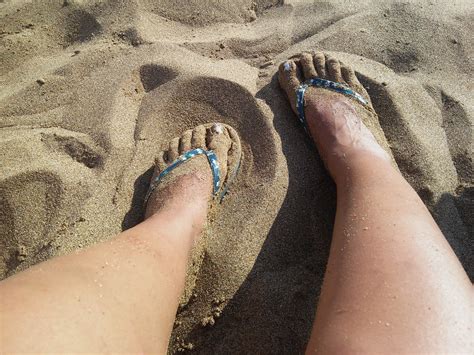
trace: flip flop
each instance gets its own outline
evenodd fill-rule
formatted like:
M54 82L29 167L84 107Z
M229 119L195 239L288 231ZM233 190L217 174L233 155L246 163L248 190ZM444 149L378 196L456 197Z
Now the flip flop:
M221 176L221 171L217 156L213 150L206 149L202 147L196 147L185 152L172 162L156 177L152 180L144 201L145 207L153 192L163 179L174 170L191 159L197 156L203 155L207 158L213 177L213 194L214 200L220 204L228 192L229 187L237 175L240 169L242 157L242 153L240 139L236 131L231 126L221 123L212 123L201 125L207 130L212 129L215 134L227 134L232 142L228 152L228 159L227 163L228 167L226 176ZM192 131L196 131L203 127L198 126Z
M370 106L370 104L364 97L347 86L343 84L325 79L317 78L313 78L306 81L302 84L296 89L296 107L298 114L298 118L301 123L308 134L309 134L309 129L306 121L304 109L305 107L305 103L304 96L306 91L310 86L327 89L347 96L352 98L358 102L363 105L363 107L372 112L373 111Z
M221 203L228 192L231 184L235 179L240 169L242 158L242 152L240 139L237 133L231 126L221 123L211 123L198 126L193 129L185 132L178 138L171 141L169 145L170 149L162 151L155 164L163 168L158 175L152 179L150 186L145 198L145 210L148 201L152 193L166 178L170 173L192 159L198 156L204 156L206 157L213 176L213 187L210 214L214 205ZM186 304L191 298L198 276L199 271L203 260L208 230L204 229L201 237L194 246L191 257L189 261L184 290L180 300L180 305ZM227 173L223 176L216 152L208 148L213 145L216 150L222 148L227 150ZM218 146L225 141L218 141L224 137L205 139L210 135L225 134L227 140L225 146ZM167 164L165 160L171 151L176 155L181 153L181 155ZM208 217L208 221L213 219Z

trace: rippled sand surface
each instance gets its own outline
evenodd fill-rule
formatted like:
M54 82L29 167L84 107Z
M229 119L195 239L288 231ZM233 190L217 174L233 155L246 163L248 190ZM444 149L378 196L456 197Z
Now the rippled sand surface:
M325 50L353 67L372 98L382 128L401 172L424 200L472 279L474 275L473 244L473 138L473 6L471 1L345 1L213 0L35 1L7 1L0 3L0 158L0 278L4 278L45 259L98 243L140 222L143 202L155 156L165 142L198 124L217 121L232 125L240 133L245 157L240 175L209 227L206 251L191 298L180 307L170 346L171 351L188 350L204 354L286 354L302 352L307 341L327 260L335 209L335 189L310 141L304 134L278 86L275 74L279 62L304 50Z

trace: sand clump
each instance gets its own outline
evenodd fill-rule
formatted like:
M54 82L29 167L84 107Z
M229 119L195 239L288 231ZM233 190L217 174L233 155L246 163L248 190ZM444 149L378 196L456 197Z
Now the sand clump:
M472 202L473 198L472 129L474 110L469 94L472 90L472 4L468 1L409 1L230 1L6 1L0 5L2 21L0 40L0 153L2 164L0 175L0 272L2 279L41 261L100 242L140 222L143 215L142 206L156 155L164 143L199 124L221 121L238 130L245 159L238 177L209 230L208 243L190 300L179 308L169 352L188 351L199 353L302 353L308 338L329 251L335 208L335 189L315 150L298 123L276 81L277 64L302 50L323 50L355 68L358 77L370 95L382 129L399 168L429 208L471 278L474 278Z

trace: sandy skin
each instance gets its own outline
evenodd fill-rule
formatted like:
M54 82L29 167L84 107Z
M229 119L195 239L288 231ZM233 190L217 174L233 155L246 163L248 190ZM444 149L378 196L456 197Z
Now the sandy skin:
M460 352L469 347L469 309L471 302L471 285L463 269L419 197L393 166L390 157L378 143L363 121L368 120L348 98L315 89L308 92L306 114L311 132L320 153L337 185L337 212L330 258L311 338L307 349L307 353ZM99 244L80 253L60 257L38 265L7 279L0 284L2 316L8 326L2 334L3 351L8 352L112 352L116 351L162 353L166 351L180 295L184 288L187 263L207 216L211 187L211 176L207 161L201 157L188 164L187 169L170 176L168 182L152 195L145 221L105 243ZM305 54L296 61L291 61L290 70L280 69L280 82L292 101L292 91L299 82L299 75L317 75L356 86L359 82L338 61L320 54L304 59ZM216 142L215 150L222 162L230 155L231 145L225 135L202 140L203 135L197 135L201 146L210 147ZM163 167L176 157L192 139L177 139L170 144ZM324 66L315 59L325 57ZM120 267L121 273L113 272Z
M80 252L52 259L2 281L0 285L2 321L9 325L1 334L2 351L9 352L116 352L165 353L179 301L185 287L186 273L196 245L200 243L200 237L212 199L212 175L207 158L198 156L171 172L155 190L148 201L146 221L105 242ZM226 183L228 166L234 166L240 147L235 131L225 126L216 132L213 124L199 126L171 141L168 147L158 154L155 175L159 173L182 153L193 148L211 149L216 153L221 169L222 182Z
M377 127L373 108L366 109L352 99L323 89L310 88L305 95L305 113L311 135L325 164L337 185L337 210L330 255L307 353L438 353L442 352L461 353L470 349L469 334L472 326L469 315L472 303L472 286L459 261L419 197L394 167L390 152L381 147L387 145L382 133L366 126ZM358 80L353 70L336 59L319 52L301 54L281 65L279 71L279 80L295 112L295 89L306 79L317 77L343 83L362 95L370 102L369 96Z

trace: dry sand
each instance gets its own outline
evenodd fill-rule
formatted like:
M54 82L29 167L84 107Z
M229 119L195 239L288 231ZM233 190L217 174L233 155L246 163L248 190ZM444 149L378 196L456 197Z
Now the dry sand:
M335 189L312 146L291 111L274 77L278 62L303 50L327 50L354 67L370 94L382 126L400 170L424 200L472 279L474 275L473 242L473 197L472 128L474 113L472 97L474 12L472 1L353 1L205 0L43 1L7 1L0 3L1 24L0 39L0 152L2 168L0 174L1 208L0 277L4 278L48 258L92 245L138 223L142 217L142 202L152 170L154 156L163 143L200 123L219 121L232 125L240 134L245 156L243 170L212 226L203 263L191 300L179 310L171 344L172 351L191 349L202 354L278 354L301 353L307 341L327 259L335 208Z

